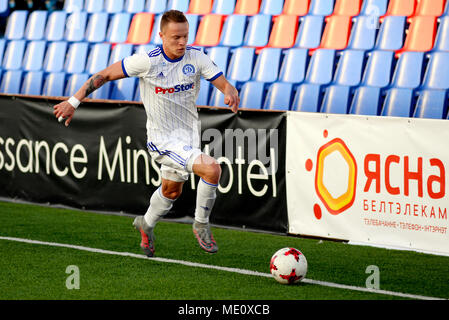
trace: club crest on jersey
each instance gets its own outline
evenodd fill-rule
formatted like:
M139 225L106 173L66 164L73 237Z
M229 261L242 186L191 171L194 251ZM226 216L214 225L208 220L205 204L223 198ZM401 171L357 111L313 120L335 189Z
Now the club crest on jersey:
M183 68L182 70L184 74L188 76L196 74L195 73L195 69L193 65L191 64L186 64Z
M156 94L163 93L161 94L172 93L181 92L193 89L194 87L194 82L187 84L176 85L173 87L169 88L155 87L155 92Z

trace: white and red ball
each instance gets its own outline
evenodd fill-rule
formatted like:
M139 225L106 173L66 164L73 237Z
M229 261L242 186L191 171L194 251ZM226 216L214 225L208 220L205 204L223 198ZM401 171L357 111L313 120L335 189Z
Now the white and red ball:
M287 247L279 250L272 256L270 264L270 271L273 276L275 280L282 284L294 284L300 282L306 275L308 266L306 258L302 253L302 252L297 249L289 247Z

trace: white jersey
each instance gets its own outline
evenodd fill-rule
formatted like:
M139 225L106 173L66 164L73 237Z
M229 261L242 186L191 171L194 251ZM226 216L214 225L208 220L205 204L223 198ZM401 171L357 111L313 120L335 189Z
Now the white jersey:
M180 140L193 147L199 147L199 137L200 133L198 115L196 107L196 102L200 86L201 75L207 80L212 81L219 77L222 73L207 55L197 48L188 46L183 56L174 60L167 57L162 48L158 47L147 53L137 53L122 60L122 67L125 75L139 77L140 94L147 114L147 138L149 143L156 143L169 140Z

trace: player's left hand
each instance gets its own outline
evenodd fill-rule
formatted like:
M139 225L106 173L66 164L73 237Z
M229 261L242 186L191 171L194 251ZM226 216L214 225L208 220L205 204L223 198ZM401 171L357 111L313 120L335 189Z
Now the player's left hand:
M240 100L238 93L238 92L234 93L233 93L225 95L224 99L224 103L230 107L231 107L231 109L235 114L237 111L239 106Z
M52 107L54 108L54 109L53 113L58 120L60 122L66 119L65 122L65 126L69 125L74 115L75 109L68 101L64 101Z

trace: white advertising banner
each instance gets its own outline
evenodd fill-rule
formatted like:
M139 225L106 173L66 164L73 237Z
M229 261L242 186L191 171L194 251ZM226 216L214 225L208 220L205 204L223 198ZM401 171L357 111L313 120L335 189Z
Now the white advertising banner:
M449 165L449 121L441 120L381 117L293 112L289 112L287 124L286 178L289 226L289 233L330 238L446 254L449 253L448 217L449 202L447 169Z

